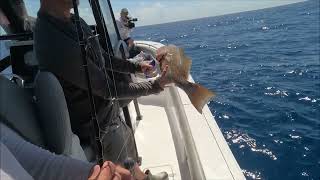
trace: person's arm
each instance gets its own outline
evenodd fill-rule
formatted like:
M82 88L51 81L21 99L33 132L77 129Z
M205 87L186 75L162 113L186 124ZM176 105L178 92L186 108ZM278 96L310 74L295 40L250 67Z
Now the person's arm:
M65 41L64 45L60 45L54 46L51 50L47 50L47 49L43 51L39 50L37 51L38 59L40 59L40 67L45 70L47 70L55 74L58 78L68 82L84 90L89 90L86 81L86 77L84 68L82 65L82 59L80 50L78 45L74 42L70 41L68 47L63 46L69 43ZM104 71L89 59L87 59L90 77L92 90L94 94L103 98L107 99L112 97L125 98L129 98L129 99L141 96L160 92L162 89L160 86L158 81L154 81L138 83L123 83L118 81L114 82L112 78L105 74Z
M101 70L94 64L89 60L88 61L88 66L90 74L93 92L97 95L103 98L107 99L111 97L115 97L121 99L130 99L142 96L158 93L164 89L161 85L160 80L156 80L152 81L135 83L130 83L117 80L114 79L107 74L106 74ZM79 85L81 84L82 88L87 89L87 86L84 84L85 80L84 80L80 82L78 81Z
M119 99L131 99L136 98L142 96L146 96L151 94L155 94L160 92L164 89L162 88L157 80L153 81L144 82L134 83L127 83L117 82L116 86L117 90L117 95Z
M131 73L142 72L142 69L140 64L138 63L134 63L124 59L119 58L112 56L109 57L106 53L103 54L105 61L105 66L107 70L109 70L121 73L127 73L127 74Z
M24 140L14 132L6 126L0 123L1 133L1 141L10 151L24 169L35 179L57 180L60 179L87 179L91 173L93 166L93 164L74 159L64 156L60 155L56 155L50 152L32 144Z
M168 79L166 76L167 70L168 70L168 66L166 66L163 70L161 76L154 80L145 82L133 83L127 83L117 82L116 86L119 100L120 99L131 99L136 98L142 96L146 96L151 94L155 94L160 92L164 89L165 85L169 84L173 82L172 79Z
M1 179L10 180L20 179L27 180L34 180L31 176L20 164L4 144L0 141L0 155L1 159L0 164L0 175Z

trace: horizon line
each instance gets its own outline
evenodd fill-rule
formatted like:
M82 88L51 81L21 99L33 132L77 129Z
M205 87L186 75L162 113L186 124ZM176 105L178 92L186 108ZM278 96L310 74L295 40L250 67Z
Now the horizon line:
M279 5L271 7L260 8L252 10L242 11L229 13L216 15L210 16L208 16L196 18L187 19L183 20L173 21L161 23L154 24L150 24L138 26L136 26L136 28L143 27L152 26L168 24L173 23L189 21L204 19L208 18L224 16L228 15L232 15L241 13L245 13L257 11L265 10L269 9L282 7L284 6L288 6L300 3L303 3L309 1L313 1L311 0L302 0L298 2L294 2L289 4Z

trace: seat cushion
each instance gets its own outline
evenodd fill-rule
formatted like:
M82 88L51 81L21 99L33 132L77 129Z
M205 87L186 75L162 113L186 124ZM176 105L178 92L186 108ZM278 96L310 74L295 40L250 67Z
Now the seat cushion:
M43 147L45 146L45 143L42 132L39 125L36 113L34 106L32 95L27 89L20 87L6 78L0 75L0 119L6 124L12 128L23 137L30 142L36 145Z
M38 114L40 119L41 119L40 123L43 130L44 134L47 144L49 150L58 154L63 154L78 159L82 160L86 160L85 155L80 145L79 138L72 132L71 127L68 109L65 98L63 90L58 80L52 73L48 72L41 72L36 76L34 91L36 99L36 105Z

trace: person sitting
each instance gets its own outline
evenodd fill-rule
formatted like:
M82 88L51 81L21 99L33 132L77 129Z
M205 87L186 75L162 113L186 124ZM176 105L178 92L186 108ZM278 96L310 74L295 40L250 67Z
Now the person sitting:
M75 26L74 17L70 12L73 7L72 0L42 0L34 33L34 48L37 60L39 61L39 68L43 71L48 71L54 74L58 79L63 88L65 95L70 115L72 129L79 137L82 142L92 141L92 134L90 104L83 65L82 66L81 52L78 40L77 31ZM114 82L113 72L128 73L145 72L150 70L153 67L144 63L136 64L123 59L119 59L115 57L109 57L100 46L98 39L92 37L88 43L87 54L88 66L97 114L98 120L104 160L108 160L118 164L123 164L128 157L132 157L136 162L138 159L134 142L134 138L131 130L120 116L120 109L118 99L131 99L161 92L166 84L171 82L165 78L166 69L163 71L163 75L153 81L137 83L131 83L119 81ZM136 163L133 170L136 179L151 179L158 180L168 179L168 174L164 172L158 175L144 174ZM86 39L92 36L91 28L81 18L80 22ZM105 72L109 69L109 73Z
M18 179L30 180L34 179L59 180L75 179L82 180L133 180L133 178L128 170L107 160L101 167L92 163L82 161L61 155L57 155L30 143L22 138L18 133L4 124L0 120L0 136L1 134L0 145L1 160L0 169L0 179L5 179L9 180Z

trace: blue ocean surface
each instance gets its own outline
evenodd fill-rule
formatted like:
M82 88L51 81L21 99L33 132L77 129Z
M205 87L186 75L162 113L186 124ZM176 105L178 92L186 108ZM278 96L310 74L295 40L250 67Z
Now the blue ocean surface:
M220 128L243 172L248 179L316 179L320 179L320 71L319 52L320 48L319 37L319 0L313 0L279 7L215 17L135 28L133 35L135 40L149 40L169 44L174 44L184 48L187 55L193 59L191 73L195 81L217 92L217 97L208 104Z

